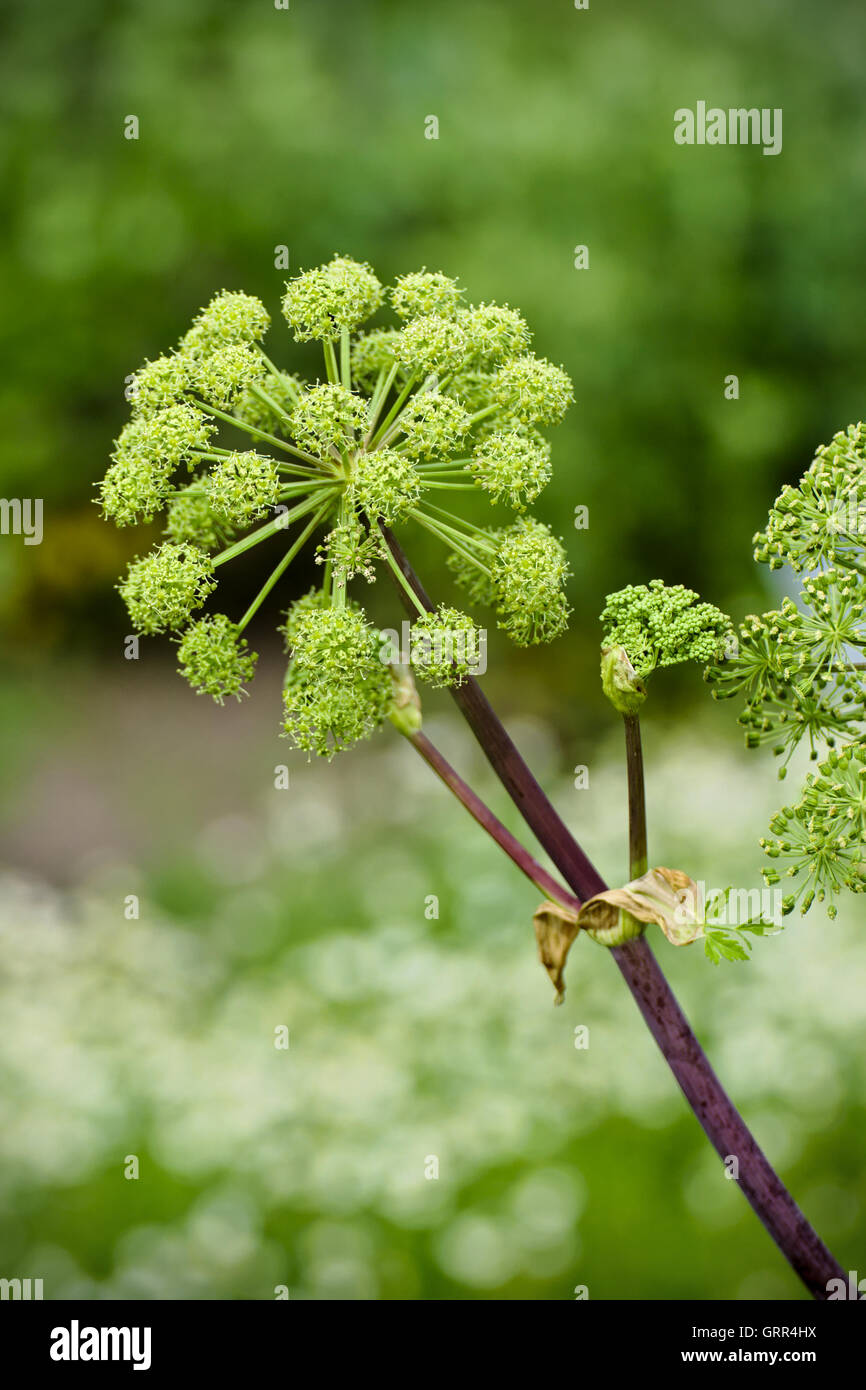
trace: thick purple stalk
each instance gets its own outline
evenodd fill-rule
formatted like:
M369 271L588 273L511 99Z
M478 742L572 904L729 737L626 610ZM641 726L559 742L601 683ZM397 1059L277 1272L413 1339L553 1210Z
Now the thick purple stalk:
M609 948L651 1032L709 1140L724 1161L736 1157L739 1185L765 1227L814 1298L827 1299L829 1280L846 1277L839 1264L814 1231L771 1166L709 1064L644 936L620 946ZM583 901L606 888L605 882L575 840L533 776L475 680L470 678L451 692L492 767L532 831L573 890ZM409 585L427 609L434 607L393 535L383 526L384 538ZM408 596L397 586L410 611Z

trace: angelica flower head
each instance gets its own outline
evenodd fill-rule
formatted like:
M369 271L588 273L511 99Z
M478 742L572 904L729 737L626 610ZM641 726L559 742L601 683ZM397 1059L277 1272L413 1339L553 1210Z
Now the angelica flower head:
M344 331L354 331L379 308L383 300L383 288L370 267L346 257L336 256L328 264L303 273L288 284L282 306L284 315L297 341L337 338Z
M236 526L248 524L264 515L268 509L276 504L280 490L280 479L276 463L269 458L261 456L253 450L228 455L216 463L206 477L206 494L214 515Z
M241 292L222 291L197 315L191 328L181 341L181 352L201 355L230 344L251 343L264 338L270 323L270 317L263 303L257 298Z
M244 687L252 679L258 658L256 653L248 651L248 645L236 626L226 615L217 613L197 620L185 630L178 646L179 672L198 693L208 694L221 706L227 696L241 697L246 692Z
M480 441L473 457L468 466L477 483L490 494L492 503L506 498L511 506L520 510L537 497L551 477L550 445L542 436L530 431L496 431Z
M214 348L211 352L186 359L188 389L207 404L221 410L227 410L252 387L264 386L267 375L265 365L255 345L245 342L229 343Z
M189 461L194 451L206 448L213 427L192 407L180 404L166 407L148 416L134 418L125 425L115 443L113 462L100 485L100 497L104 515L122 526L151 520L164 504L171 475L182 461Z
M284 731L299 748L329 757L368 736L386 720L392 696L392 683L388 668L380 659L380 636L356 607L307 608L297 621L291 622L292 656L284 693Z
M525 321L518 312L508 307L494 304L481 304L462 311L457 315L457 322L464 336L466 347L466 359L474 366L488 369L508 361L525 352L529 345L531 334Z
M351 486L351 493L356 506L373 521L381 519L389 525L406 519L421 497L421 483L417 472L410 459L392 449L383 449L360 454L354 464Z
M423 614L416 619L411 630L411 664L420 678L435 687L449 687L461 684L478 660L481 644L480 631L469 616L451 607L443 606L433 612Z
M449 372L468 362L471 356L471 348L460 322L438 314L430 314L410 320L399 334L395 344L395 355L399 364L408 369L425 375Z
M816 569L825 564L847 564L861 552L866 512L866 425L859 423L835 434L830 444L819 447L811 465L796 486L786 485L771 509L765 530L754 536L754 558L777 570L787 563L796 573Z
M180 403L190 385L189 360L178 354L167 354L145 363L134 376L130 386L130 398L135 415L145 417Z
M505 411L525 425L553 425L560 422L573 399L573 390L570 380L564 370L546 360L528 353L508 361L498 369L492 384L493 393Z
M430 391L413 396L400 416L401 448L412 459L446 458L459 447L470 426L470 417L463 405L453 398Z
M194 546L164 542L148 555L131 561L120 590L135 629L149 635L181 628L192 612L201 607L208 595L215 587L212 563L202 551Z
M429 272L425 269L398 277L390 296L395 312L403 320L434 315L444 318L452 318L457 312L462 294L455 281L439 272Z
M862 519L866 512L866 425L857 424L837 433L829 445L821 446L797 486L786 485L770 512L766 528L755 537L755 559L804 577L797 599L785 598L777 610L746 617L739 627L738 642L725 661L713 663L706 674L716 698L740 697L745 703L739 717L747 747L769 746L781 761L778 776L784 780L793 752L805 742L818 773L808 776L799 801L782 808L771 824L772 837L760 841L773 866L764 872L768 883L780 883L780 866L794 883L782 901L785 912L826 900L831 917L836 913L834 898L844 889L859 893L866 889L866 703L864 699L863 670L866 647L866 571Z
M409 688L411 668L395 684L392 667L378 658L376 633L346 589L357 580L372 581L384 568L406 589L387 528L420 527L442 547L470 601L492 604L500 627L520 645L554 639L566 627L568 563L562 545L543 523L523 514L549 478L550 448L537 427L560 419L573 394L563 370L529 353L530 330L517 310L498 303L465 304L457 280L427 268L400 276L388 297L371 267L340 255L303 272L287 284L282 313L297 341L321 340L321 379L307 383L267 357L260 344L270 320L262 301L239 291L221 291L197 314L175 351L145 364L132 382L132 420L121 433L99 494L104 513L122 526L151 520L165 508L164 541L131 564L120 588L139 632L179 632L181 667L194 686L220 699L243 690L253 657L245 648L244 628L275 591L282 592L291 562L309 544L320 567L320 585L290 610L284 629L291 655L286 685L286 727L304 749L329 754L374 730ZM481 637L470 615L444 607L415 622L415 672L434 686L465 680ZM261 544L272 553L271 567L241 616L197 614L215 587L220 567ZM461 496L477 487L519 519L483 529L461 515ZM384 308L394 309L390 323L368 320Z
M629 586L609 596L600 619L604 626L603 647L624 649L638 677L643 681L657 668L694 660L704 664L718 657L728 642L731 630L730 618L712 605L701 601L698 594L680 585L666 586L662 580L652 580L649 585Z
M366 411L363 401L342 385L337 383L310 386L300 397L292 415L293 436L302 447L313 452L327 453L330 449L338 450L351 446L357 432L361 430L366 420Z
M563 545L544 524L533 518L523 517L499 533L491 569L494 605L497 611L499 625L519 647L550 641L566 630L570 610L564 588L570 570Z

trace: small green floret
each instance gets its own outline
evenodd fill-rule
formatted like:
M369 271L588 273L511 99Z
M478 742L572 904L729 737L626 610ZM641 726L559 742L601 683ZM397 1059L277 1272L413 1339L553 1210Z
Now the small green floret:
M198 620L185 631L178 647L179 672L197 692L211 695L215 702L222 705L226 697L235 696L238 700L246 692L244 687L253 677L258 658L256 653L248 650L248 645L235 624L225 614L215 614Z
M343 330L352 332L376 311L384 299L382 286L370 267L346 257L336 256L329 263L303 273L288 283L282 306L284 316L292 329L297 341L338 338Z
M252 451L233 453L214 465L206 480L207 496L215 515L237 526L249 524L263 516L277 502L280 488L280 478L275 462Z
M512 431L494 433L480 442L468 467L479 485L489 493L492 502L506 500L516 509L522 509L539 495L551 477L550 446L539 434Z
M381 659L379 633L352 607L307 610L299 621L292 624L293 653L284 694L284 730L299 748L329 757L373 733L386 719L392 697L392 682L388 667Z
M366 422L366 410L363 401L340 384L323 383L310 387L299 399L292 416L292 434L297 443L304 449L321 454L333 449L338 451L351 447L357 433L362 430Z
M216 586L211 560L196 546L164 542L149 554L130 562L125 580L119 587L136 630L147 636L183 627L192 612L201 607Z
M483 636L469 616L453 608L444 606L435 611L418 617L413 624L411 631L411 664L421 678L435 688L459 686L472 671L477 669L482 648Z
M391 292L391 301L398 316L404 320L433 315L443 318L454 317L459 306L461 292L454 280L439 272L429 272L425 269L418 272L411 272L398 278Z

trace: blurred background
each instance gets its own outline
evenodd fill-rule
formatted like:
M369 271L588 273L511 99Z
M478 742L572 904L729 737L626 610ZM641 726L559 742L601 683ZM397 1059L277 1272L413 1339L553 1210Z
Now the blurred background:
M529 318L538 352L566 366L577 402L553 436L555 477L536 509L564 537L574 571L572 631L549 649L517 652L492 632L485 687L568 821L609 879L624 876L625 785L618 732L597 688L598 615L609 590L656 576L690 585L736 617L778 601L749 544L781 484L799 477L817 444L862 415L866 116L861 54L866 18L855 0L820 10L806 0L608 6L439 0L436 6L216 0L5 2L0 67L2 371L0 496L44 498L44 543L0 535L0 826L4 866L0 913L0 1276L43 1277L46 1297L271 1298L277 1284L299 1298L570 1298L584 1284L591 1298L801 1298L802 1290L704 1142L605 952L582 941L570 960L566 1005L554 1012L530 926L536 897L389 733L330 764L308 764L279 739L279 611L311 581L301 564L251 634L263 660L244 707L213 708L177 679L169 642L144 640L137 663L123 659L128 620L114 587L126 560L150 546L157 530L118 531L100 520L92 492L127 414L126 378L170 346L219 287L261 295L274 317L268 353L295 371L311 362L280 326L276 247L288 246L292 274L340 252L372 262L383 281L423 265L457 276L471 298L509 301ZM656 944L698 1034L769 1155L845 1268L864 1268L863 913L846 902L835 924L816 914L757 946L751 964L713 968L700 953ZM697 670L660 675L646 723L651 855L717 887L760 885L759 837L781 798L770 757L742 751L734 707L710 705ZM784 109L784 149L676 147L672 112L697 102ZM504 819L518 826L445 696L425 701L431 730ZM220 585L227 612L241 611L260 581L255 556ZM403 537L429 586L447 594L440 556L423 533ZM369 607L388 626L403 614L383 581ZM139 140L124 139L126 116L139 117ZM724 398L727 375L739 376L739 400ZM589 247L589 269L574 269L576 246Z

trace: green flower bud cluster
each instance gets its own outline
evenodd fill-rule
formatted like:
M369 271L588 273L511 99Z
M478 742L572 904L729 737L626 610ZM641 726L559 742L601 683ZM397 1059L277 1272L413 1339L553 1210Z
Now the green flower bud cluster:
M423 316L410 320L400 333L395 344L395 353L398 363L404 367L423 376L447 373L455 370L470 358L470 347L459 321L434 314Z
M787 763L798 745L807 739L813 760L818 757L821 743L833 743L851 727L856 731L863 716L864 695L862 677L850 655L854 649L862 654L866 645L866 581L848 570L832 568L806 578L798 605L786 597L778 610L748 617L740 627L736 649L724 663L710 666L706 674L715 699L744 697L746 704L738 719L746 733L747 747L769 744Z
M383 301L383 290L379 281L368 265L359 263L350 258L337 256L326 265L305 272L289 283L282 304L283 314L299 342L315 339L336 339L343 330L354 331L377 310Z
M375 451L359 454L354 465L351 490L355 503L374 524L379 517L388 525L405 520L421 497L421 483L418 473L409 459L392 449L381 448Z
M333 449L340 451L352 446L356 433L365 428L366 412L364 402L342 385L324 383L310 387L299 399L292 418L292 433L299 446L312 452L326 454Z
M263 516L278 501L280 486L279 472L274 461L253 451L232 453L214 465L206 479L207 496L214 514L237 526L247 525Z
M491 571L498 625L520 646L552 641L566 630L570 611L564 588L570 572L565 551L561 543L544 524L532 518L521 518L501 532Z
M497 372L492 383L492 392L505 412L525 425L554 425L560 422L574 398L571 382L564 370L532 354L526 354L505 363Z
M541 436L533 432L522 433L514 430L493 433L479 443L474 456L468 467L480 486L490 493L492 503L505 499L517 510L521 510L538 496L551 477L550 446Z
M190 543L207 552L226 546L233 532L233 528L226 518L215 513L201 483L195 483L174 495L169 503L166 514L165 536L179 545Z
M445 606L416 618L411 630L411 664L421 678L436 688L453 687L461 684L477 664L481 648L481 635L470 617L455 608Z
M267 378L267 367L255 346L243 342L226 344L201 357L190 357L187 361L187 382L190 390L216 409L227 410L254 385L264 386Z
M453 318L457 312L462 294L455 281L439 272L427 272L426 268L421 271L408 273L398 278L391 292L391 302L396 313L403 320L433 315L443 318Z
M189 387L189 360L177 354L161 356L144 364L135 375L129 393L134 413L142 418L179 404Z
M694 660L705 664L720 655L731 638L731 620L713 605L701 602L697 593L682 586L667 586L660 580L652 580L648 586L629 586L607 597L606 605L600 617L604 630L602 647L622 647L626 652L638 677L643 681L657 668Z
M785 597L778 610L747 617L741 625L735 651L705 673L716 698L740 697L746 704L739 717L748 748L768 744L783 761L778 777L784 779L792 753L805 740L818 770L808 777L799 803L784 807L770 825L774 836L761 842L770 860L787 862L786 875L799 878L799 889L783 899L783 911L791 911L798 901L804 913L816 901L828 901L828 914L835 916L834 896L844 889L861 893L864 888L863 860L866 832L864 813L864 761L866 622L866 567L863 538L866 533L866 426L860 423L836 434L829 445L822 446L797 486L784 488L769 515L767 527L755 537L755 557L776 570L786 564L793 573L805 575L797 602ZM776 866L764 872L768 883L781 881Z
M130 562L125 579L119 587L134 627L147 636L183 627L192 612L201 607L216 586L213 577L213 566L207 556L195 546L163 542L154 552Z
M197 692L210 695L221 706L228 695L240 699L246 692L244 687L253 677L258 658L256 653L247 650L248 645L236 625L225 614L215 614L198 620L188 627L181 638L178 649L179 672Z
M197 315L190 330L181 340L181 353L190 353L196 356L204 355L227 345L256 342L264 337L270 324L270 317L263 303L257 298L241 292L222 291Z
M175 404L144 418L135 418L125 425L115 444L112 463L100 485L100 498L104 515L121 527L150 520L164 504L171 475L181 462L189 460L193 449L206 449L212 427L194 407Z
M469 428L470 418L463 406L450 397L429 391L412 397L398 420L402 431L401 449L412 459L445 458L458 448Z
M313 587L292 603L285 613L284 622L276 629L282 634L286 653L291 654L295 646L299 630L303 627L309 614L321 612L330 606L330 596L322 589ZM350 601L348 605L353 611L360 611L359 605Z
M329 757L371 734L386 719L392 697L392 683L388 667L380 660L380 636L356 607L307 609L299 620L291 622L293 643L292 656L284 694L284 731L299 748Z
M481 304L462 311L457 315L457 323L463 334L466 346L465 361L479 369L494 367L525 352L531 339L529 328L520 314L506 306L491 304Z
M141 632L182 631L215 587L216 568L262 543L275 552L275 567L234 627L226 614L200 618L182 640L181 665L195 687L219 698L240 692L251 666L241 633L308 541L322 566L321 588L287 620L293 657L288 722L303 747L331 753L380 723L389 681L369 662L372 630L345 591L350 580L397 567L379 526L418 525L442 544L471 599L492 604L499 624L518 644L551 640L565 629L569 612L564 590L569 568L561 544L542 523L523 516L513 525L485 530L439 504L477 487L520 513L539 493L550 475L550 450L535 426L558 421L574 394L563 370L529 353L530 331L517 310L495 303L466 305L456 280L426 269L401 276L388 295L397 323L367 328L366 321L385 304L385 292L371 267L338 255L288 282L282 311L297 340L321 339L324 373L314 384L302 381L273 364L258 345L270 322L262 301L239 291L220 291L197 316L174 352L145 363L132 383L132 419L119 438L99 495L104 513L121 525L150 520L165 507L164 540L151 554L133 561L120 587L134 623ZM419 670L436 685L461 680L468 671L478 633L467 615L445 608L418 623ZM184 462L195 472L186 487L178 488L171 475ZM285 514L278 524L255 525L277 506ZM456 644L456 655L439 652L446 639Z
M565 552L561 543L544 524L533 518L521 517L509 528L481 532L472 543L475 547L453 555L447 561L458 584L465 590L472 601L494 607L498 624L519 647L552 641L566 630L570 610L564 589L570 572Z
M343 586L358 574L370 583L375 579L375 562L381 558L381 544L378 532L369 532L359 517L351 512L339 521L318 548L317 563L330 562L334 583Z

